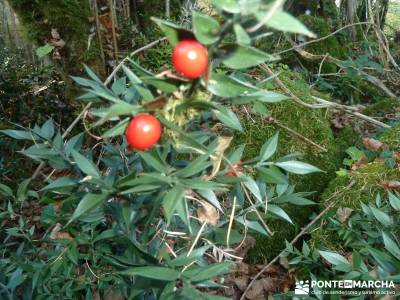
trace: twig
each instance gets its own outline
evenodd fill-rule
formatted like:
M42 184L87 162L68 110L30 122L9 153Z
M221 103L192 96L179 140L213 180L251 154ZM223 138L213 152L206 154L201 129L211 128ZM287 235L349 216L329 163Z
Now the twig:
M268 119L267 121L272 123L272 124L276 125L281 128L289 132L297 137L314 146L324 152L328 152L328 150L324 147L316 143L310 139L306 137L292 129L282 124L278 121L272 117L268 117Z
M361 70L358 70L360 74L365 76L368 81L376 86L382 90L388 96L397 100L399 100L397 96L388 88L386 86L383 82L383 81ZM320 60L324 58L326 56L322 55L316 55L306 51L304 49L300 49L296 47L294 47L294 49L299 55L308 60ZM327 54L326 59L327 61L335 64L340 67L342 67L342 61L333 57ZM286 39L293 45L295 45L295 43L290 37L286 36Z
M189 257L198 241L205 227L205 226L207 223L208 222L204 221L200 229L199 230L197 235L188 253L187 252L187 257Z
M372 24L371 22L359 22L357 23L349 24L327 35L323 37L316 39L300 44L297 45L274 54L274 55L278 55L295 50L298 48L300 48L308 45L322 41L350 27L355 26L361 25Z
M294 101L299 104L313 109L318 108L334 108L339 109L347 113L355 116L371 123L378 126L385 128L391 128L391 126L376 120L372 118L357 112L357 109L353 107L340 104L325 100L318 97L312 96L312 98L316 100L320 104L310 104L303 101L298 97L278 78L274 78L274 81L282 88L284 92L291 96ZM271 69L265 64L261 64L260 67L269 74L273 73Z
M325 214L333 207L334 207L339 200L332 202L322 211L309 223L295 236L289 244L292 245L298 241L308 230L310 228ZM283 255L286 251L287 247L285 247L282 251L265 266L254 276L252 280L249 284L244 292L241 297L240 300L244 300L246 296L246 295L253 285L258 278L269 268L276 262L278 261L282 254ZM355 183L355 181L352 181L348 186L339 193L341 193L351 188ZM332 199L332 198L338 194L338 193L334 193L328 200Z
M161 38L146 45L140 48L135 50L131 53L129 57L124 58L116 67L113 71L107 78L104 82L105 86L109 84L117 73L122 67L125 62L131 57L154 46L160 42L166 40L166 38ZM81 112L73 121L65 131L62 136L63 139L67 137L67 136L90 108L93 102L89 102L83 109ZM32 180L36 178L39 174L42 169L45 165L45 162L41 162L37 168L32 176Z

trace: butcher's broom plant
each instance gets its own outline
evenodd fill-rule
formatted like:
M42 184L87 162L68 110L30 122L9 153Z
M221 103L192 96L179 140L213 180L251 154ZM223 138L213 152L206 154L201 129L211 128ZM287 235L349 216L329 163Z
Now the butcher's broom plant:
M283 208L286 204L311 205L306 193L296 193L289 183L289 173L305 174L321 170L297 160L297 154L277 158L278 133L266 140L256 157L243 162L242 153L247 145L231 147L234 131L242 131L240 107L245 106L262 114L268 114L265 104L289 100L286 96L264 89L270 78L255 80L244 71L264 63L271 64L279 58L254 48L251 43L275 30L312 36L309 30L275 3L247 0L243 1L213 1L217 14L212 17L193 10L191 31L161 19L154 19L172 45L171 70L155 74L141 67L132 56L123 60L105 84L86 66L87 78L72 77L85 90L79 100L91 103L87 112L83 113L85 130L72 136L64 135L51 119L42 125L29 129L2 130L2 134L31 142L20 153L46 165L43 181L25 179L15 190L4 184L0 184L1 204L1 230L0 285L1 297L32 299L94 299L97 295L133 299L223 299L213 290L224 284L222 274L228 273L235 261L241 260L236 251L248 234L274 235L267 225L272 218L282 218L291 226L292 221Z

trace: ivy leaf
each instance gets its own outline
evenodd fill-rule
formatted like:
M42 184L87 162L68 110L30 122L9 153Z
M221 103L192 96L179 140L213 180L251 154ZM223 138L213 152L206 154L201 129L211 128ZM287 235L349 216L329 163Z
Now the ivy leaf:
M279 162L275 163L275 165L289 172L302 175L311 173L316 172L322 172L320 169L307 163L302 162L298 161L286 161L284 162Z
M210 16L205 15L195 11L194 10L192 14L193 24L193 28L196 39L205 45L210 45L218 41L219 37L220 26L216 20Z
M228 52L227 53L222 60L223 64L230 68L235 69L243 69L255 66L268 61L269 62L276 60L278 58L268 54L255 48L250 46L240 45L236 45L234 46L227 46L223 49Z
M101 176L97 167L93 162L89 160L78 152L74 150L71 151L71 152L74 159L78 167L81 171L87 175L92 176L92 177L97 179L101 177Z
M90 193L85 195L79 203L67 225L69 224L84 214L85 214L93 210L101 205L106 199L108 195L108 194L105 193L99 194Z

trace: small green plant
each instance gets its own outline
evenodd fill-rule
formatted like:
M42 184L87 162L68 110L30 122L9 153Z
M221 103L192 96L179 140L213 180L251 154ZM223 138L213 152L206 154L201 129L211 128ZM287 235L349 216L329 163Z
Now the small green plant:
M185 72L173 61L179 74L166 73L157 75L143 68L132 59L123 60L117 77L110 86L105 84L87 67L88 78L72 77L86 92L79 99L93 103L90 112L92 122L85 131L65 139L52 119L32 128L1 130L4 135L31 143L19 152L37 162L44 162L56 170L37 187L29 178L25 180L14 190L3 183L0 187L5 200L1 204L1 223L1 236L0 279L2 295L32 299L64 298L91 299L113 292L126 299L224 299L207 291L224 283L218 277L229 272L235 258L233 245L242 241L248 232L270 236L269 220L276 217L292 224L291 219L282 208L284 204L307 205L315 203L304 198L308 193L296 193L289 183L289 174L303 175L322 171L311 165L297 160L295 155L273 158L278 146L278 132L266 140L255 156L239 163L246 145L230 147L234 130L242 132L242 126L232 107L238 105L272 103L288 100L286 96L264 89L248 79L243 70L278 59L251 46L252 39L270 29L312 35L306 27L283 10L270 11L271 6L255 1L212 1L221 16L220 21L198 12L192 14L193 31L163 20L154 19L174 48L183 41L194 41L203 51L202 69L190 65L199 55L191 50L179 54L177 59L186 59ZM137 128L134 122L140 115L158 126L154 132L144 123ZM155 134L154 139L142 143L150 129ZM102 137L96 137L92 132L95 127ZM26 209L32 210L33 218L27 216ZM93 145L89 139L94 137L99 141Z
M360 209L355 210L348 208L339 208L335 211L330 211L324 218L322 227L315 230L322 230L332 239L336 237L329 248L324 244L315 243L311 245L304 240L301 250L287 243L286 255L289 261L289 265L300 270L297 274L301 274L302 279L335 280L345 279L354 280L390 280L397 282L400 278L400 242L398 238L400 230L399 222L400 200L400 194L389 192L383 199L379 194L374 203L367 204L361 203Z

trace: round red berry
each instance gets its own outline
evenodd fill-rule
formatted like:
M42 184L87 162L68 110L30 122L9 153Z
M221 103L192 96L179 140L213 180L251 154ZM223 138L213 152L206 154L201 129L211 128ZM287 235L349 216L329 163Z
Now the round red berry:
M175 47L173 51L172 60L175 70L181 75L189 79L195 79L200 77L206 73L208 68L208 52L206 48L201 44L195 40L181 40Z
M128 144L133 148L139 150L146 150L152 147L157 143L160 138L162 130L161 124L157 118L151 115L147 114L139 114L130 121L128 125L125 133Z

